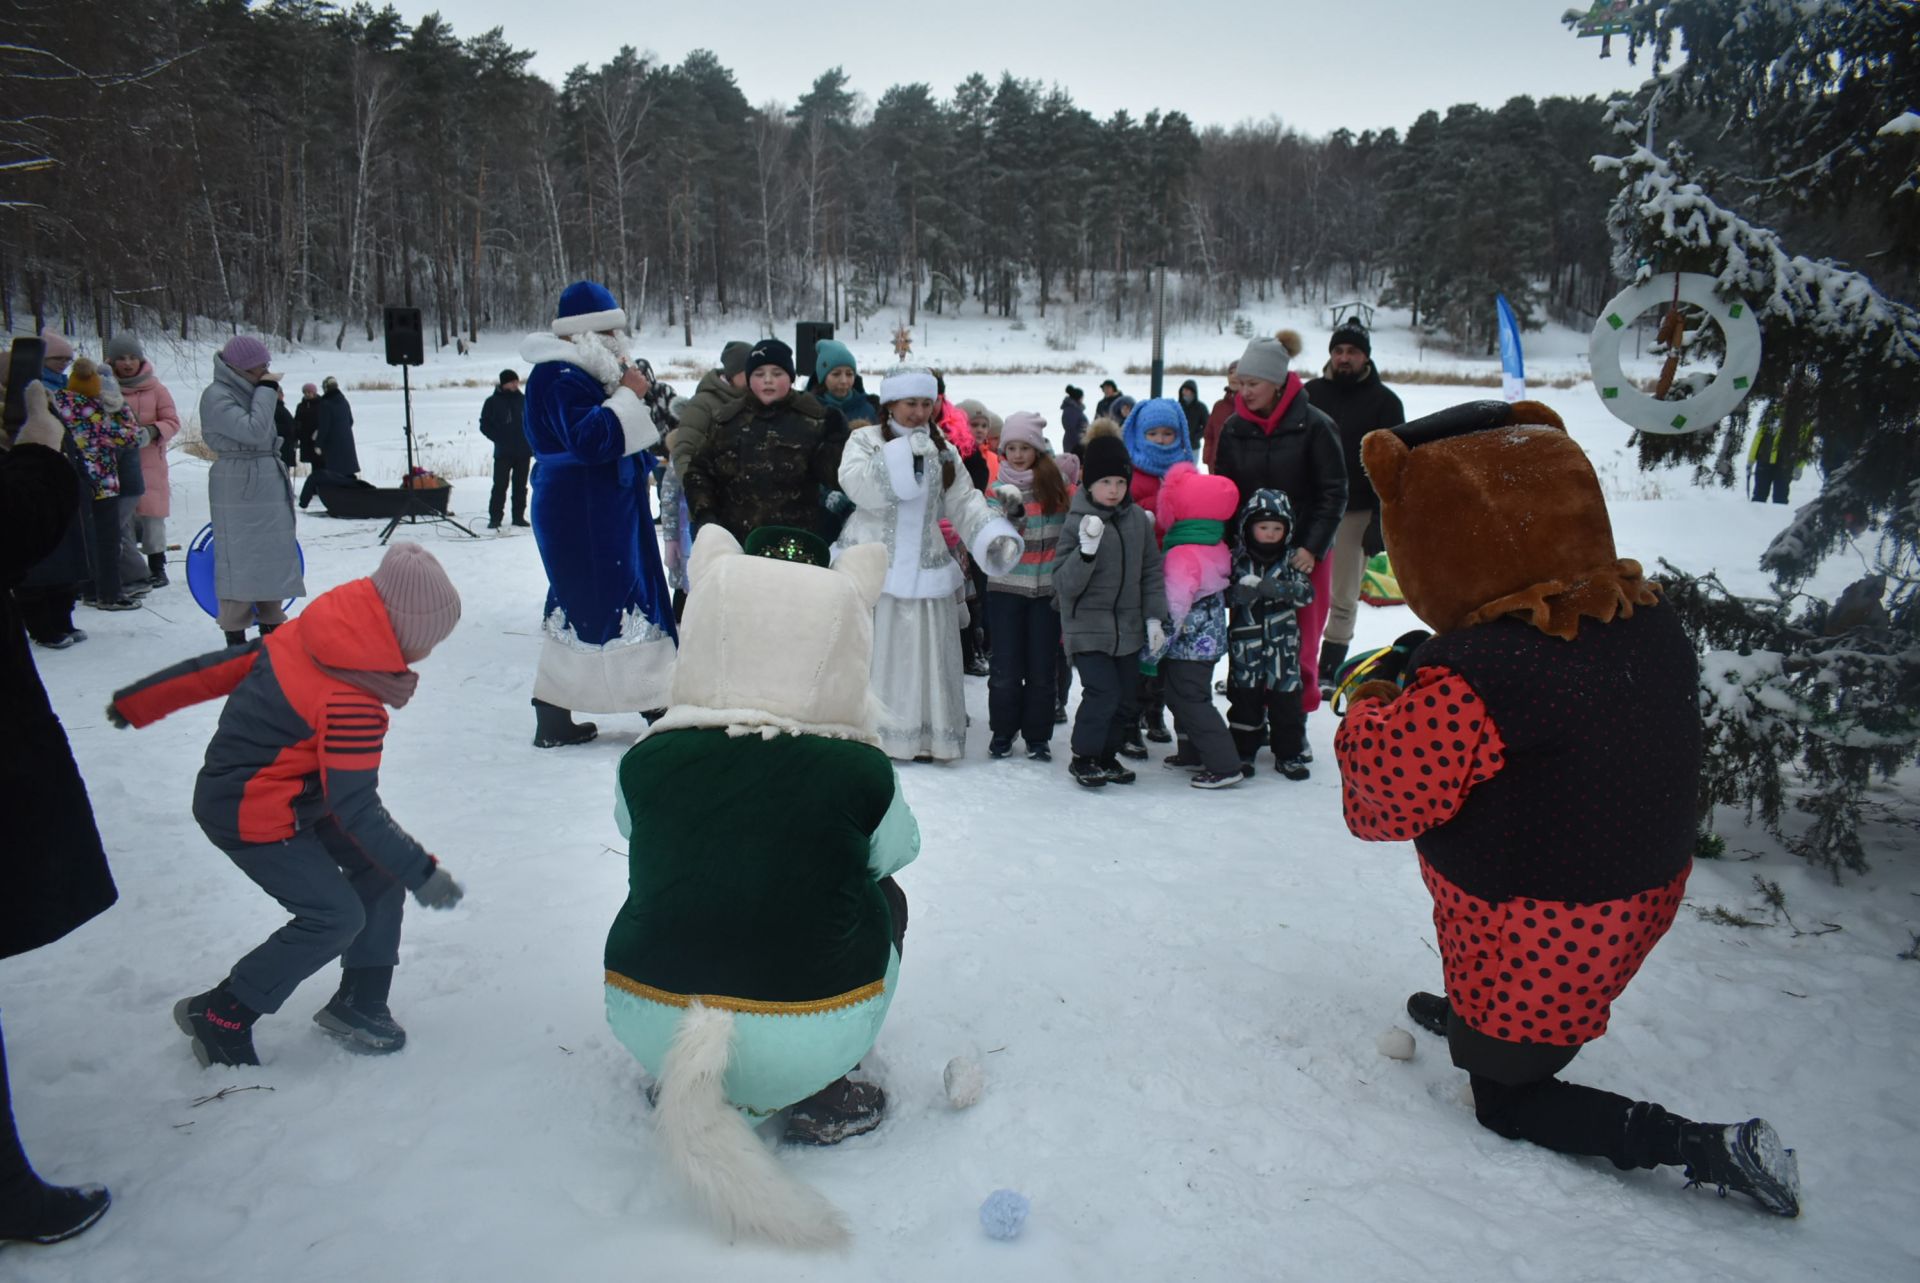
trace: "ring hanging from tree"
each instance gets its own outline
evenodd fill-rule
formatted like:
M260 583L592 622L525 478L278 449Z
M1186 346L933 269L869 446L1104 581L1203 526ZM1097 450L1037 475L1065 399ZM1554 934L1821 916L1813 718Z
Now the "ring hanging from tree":
M1748 395L1761 358L1761 332L1749 306L1743 300L1724 301L1715 294L1715 277L1699 273L1676 273L1657 276L1623 290L1604 307L1590 339L1590 363L1595 387L1608 411L1631 427L1644 432L1673 435L1704 430L1732 411ZM1643 392L1624 375L1620 360L1621 341L1628 325L1642 312L1665 304L1670 308L1661 335L1674 351L1660 381L1663 388L1673 385L1680 343L1679 305L1688 304L1705 312L1720 327L1726 354L1720 369L1705 387L1679 400L1666 400Z

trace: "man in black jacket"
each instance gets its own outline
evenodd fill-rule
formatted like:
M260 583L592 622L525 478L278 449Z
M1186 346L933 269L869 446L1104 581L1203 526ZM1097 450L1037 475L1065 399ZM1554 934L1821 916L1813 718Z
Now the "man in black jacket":
M508 369L501 372L497 390L484 402L480 419L480 431L494 444L494 466L488 529L498 531L501 527L509 481L512 487L512 526L526 527L527 488L532 451L524 430L525 399L516 371Z
M1335 672L1345 659L1354 634L1358 599L1367 560L1366 534L1376 517L1379 500L1360 463L1360 442L1369 431L1402 425L1406 418L1399 398L1385 386L1371 360L1369 331L1357 318L1343 320L1331 335L1327 374L1306 383L1306 393L1313 406L1327 414L1339 427L1348 479L1346 509L1334 539L1330 612L1320 652L1318 667L1323 698L1330 697Z

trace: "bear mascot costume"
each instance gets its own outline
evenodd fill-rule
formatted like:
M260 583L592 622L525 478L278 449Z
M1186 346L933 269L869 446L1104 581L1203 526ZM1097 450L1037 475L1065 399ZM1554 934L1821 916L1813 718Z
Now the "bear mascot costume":
M1466 404L1364 438L1361 457L1381 502L1386 543L1409 606L1435 633L1408 658L1402 681L1371 681L1357 689L1335 740L1348 828L1363 840L1413 841L1434 908L1447 995L1415 994L1407 1006L1415 1021L1447 1038L1453 1062L1470 1074L1477 1119L1492 1131L1566 1153L1606 1157L1621 1169L1684 1166L1691 1181L1746 1193L1776 1215L1798 1215L1798 1163L1764 1119L1731 1125L1692 1123L1655 1105L1557 1079L1581 1046L1605 1033L1610 1007L1673 921L1691 867L1702 751L1696 656L1676 614L1634 561L1617 558L1604 498L1590 462L1551 409L1535 402Z
M800 1247L843 1241L846 1224L829 1202L787 1173L751 1129L760 1120L787 1109L786 1140L827 1145L879 1126L887 1102L879 1086L847 1078L875 1043L897 983L907 904L892 875L918 855L919 832L890 761L880 748L869 688L873 609L886 577L887 549L878 543L849 548L830 569L826 544L810 533L771 527L753 531L746 550L723 526L709 524L695 542L671 705L623 758L618 776L620 822L630 839L630 892L611 929L605 951L607 1012L614 1033L657 1080L657 1123L669 1162L710 1216L726 1230Z

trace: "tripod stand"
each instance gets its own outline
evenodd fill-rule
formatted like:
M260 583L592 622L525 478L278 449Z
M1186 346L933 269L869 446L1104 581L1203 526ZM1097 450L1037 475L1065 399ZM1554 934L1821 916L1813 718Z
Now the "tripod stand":
M393 516L379 537L379 543L384 546L402 522L412 525L424 520L448 525L471 538L480 537L474 531L447 515L442 507L436 508L421 496L421 492L412 486L415 476L414 434L411 418L410 379L407 365L402 363L405 448L407 464L400 511Z

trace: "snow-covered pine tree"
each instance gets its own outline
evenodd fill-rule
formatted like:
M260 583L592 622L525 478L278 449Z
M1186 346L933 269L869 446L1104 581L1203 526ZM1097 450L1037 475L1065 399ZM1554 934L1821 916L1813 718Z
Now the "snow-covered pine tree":
M1776 580L1772 600L1736 598L1715 578L1666 565L1663 577L1701 647L1709 753L1702 803L1744 805L1791 848L1836 876L1867 867L1860 831L1872 782L1920 760L1920 316L1911 305L1920 258L1920 133L1905 125L1920 99L1920 9L1908 0L1679 0L1636 5L1629 54L1649 53L1653 79L1611 112L1624 139L1640 137L1651 112L1661 133L1724 140L1714 160L1757 163L1759 176L1708 167L1681 145L1595 159L1621 182L1610 212L1616 272L1628 281L1671 271L1706 272L1755 309L1765 331L1765 356L1750 399L1713 431L1690 437L1642 437L1642 466L1692 458L1702 483L1733 484L1739 448L1754 417L1771 412L1822 476L1820 494L1797 510L1760 559ZM1832 604L1799 591L1824 560L1859 556L1870 572ZM1795 833L1781 823L1789 802L1813 822ZM1821 258L1797 253L1773 227L1786 226Z

